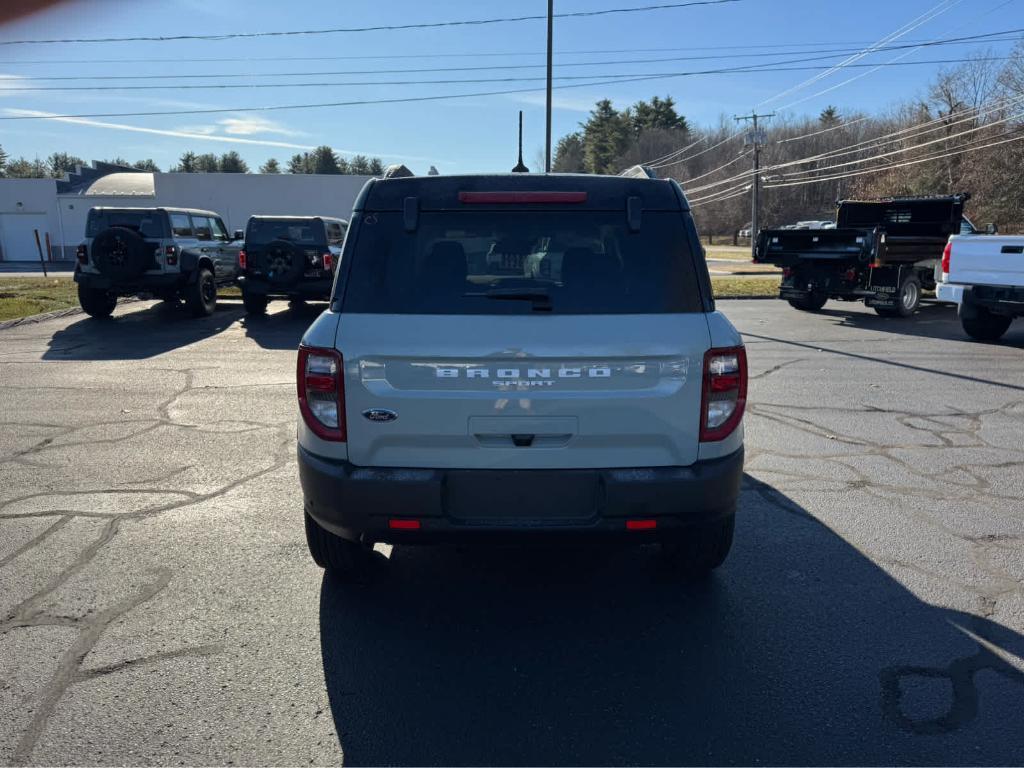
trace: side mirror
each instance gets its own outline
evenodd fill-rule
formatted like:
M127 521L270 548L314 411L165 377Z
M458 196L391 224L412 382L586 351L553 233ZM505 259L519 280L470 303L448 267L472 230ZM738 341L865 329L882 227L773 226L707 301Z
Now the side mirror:
M232 237L232 240L244 240L244 230L234 230Z
M985 228L985 233L990 235L994 235L998 233L998 226L994 223L988 223Z

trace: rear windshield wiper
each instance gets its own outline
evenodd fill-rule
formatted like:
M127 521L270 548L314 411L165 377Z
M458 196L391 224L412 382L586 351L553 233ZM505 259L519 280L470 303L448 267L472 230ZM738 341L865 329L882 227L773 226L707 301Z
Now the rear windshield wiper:
M467 293L466 296L475 296L498 300L520 300L533 302L533 309L537 311L551 311L551 295L544 291L509 288L496 288L484 292L476 293Z

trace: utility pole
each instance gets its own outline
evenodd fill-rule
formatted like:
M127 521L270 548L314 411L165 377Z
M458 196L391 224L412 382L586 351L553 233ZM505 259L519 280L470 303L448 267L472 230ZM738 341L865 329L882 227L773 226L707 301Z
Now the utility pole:
M756 111L748 115L733 117L737 121L752 121L752 130L746 135L744 145L753 145L753 172L751 218L751 245L752 253L756 245L758 226L759 201L760 193L759 158L761 148L765 142L765 133L758 128L758 119L774 117L774 113L758 115Z
M552 120L552 92L553 48L553 36L554 0L548 0L547 25L547 64L546 87L546 134L545 173L551 173L551 142Z

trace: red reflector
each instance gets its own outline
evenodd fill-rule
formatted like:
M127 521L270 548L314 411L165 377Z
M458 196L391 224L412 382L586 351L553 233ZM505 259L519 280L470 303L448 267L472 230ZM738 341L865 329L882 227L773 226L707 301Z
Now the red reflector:
M652 530L657 528L657 521L653 519L635 519L633 520L626 520L626 526L627 530L632 530L636 531L641 530Z
M587 201L587 192L459 192L459 201L463 203L478 204L555 203L583 203Z
M329 252L325 252L322 257L323 268L328 271L331 271L333 268L333 255Z
M325 391L333 391L335 388L335 380L332 376L316 375L306 375L306 390Z
M238 264L239 268L243 270L247 269L247 254L245 250L240 250L238 253Z
M389 519L388 525L390 529L403 530L418 530L421 528L421 524L419 520L405 519Z

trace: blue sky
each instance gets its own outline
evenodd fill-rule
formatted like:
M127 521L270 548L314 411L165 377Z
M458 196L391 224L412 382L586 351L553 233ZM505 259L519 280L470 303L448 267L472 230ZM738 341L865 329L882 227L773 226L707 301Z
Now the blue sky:
M306 147L327 143L345 155L363 153L405 163L422 173L433 163L443 172L508 170L515 162L516 110L525 110L525 160L535 170L544 135L543 81L432 85L329 85L287 88L287 83L488 78L543 78L545 24L541 20L484 26L213 41L130 42L0 46L0 74L8 78L161 75L218 75L213 77L154 80L5 81L0 97L0 117L30 114L82 114L222 108L413 97L536 87L536 92L403 104L382 104L267 112L86 118L79 121L27 120L0 122L0 143L11 156L44 157L58 149L90 160L120 155L131 160L150 157L165 169L185 150L220 153L235 149L255 168L270 156L283 160ZM860 0L854 4L812 0L743 0L730 4L558 20L555 29L556 76L681 72L797 58L817 49L860 49L917 20L895 44L1024 28L1024 0ZM0 42L20 39L148 35L206 34L401 24L545 13L546 0L380 0L374 3L304 0L81 0L0 28ZM780 98L770 99L818 74L810 71L717 74L555 90L554 137L573 130L598 98L609 97L620 107L654 95L671 95L691 123L710 124L755 107L814 114L831 102L843 111L882 109L921 94L942 64L881 68L847 68ZM874 53L856 63L949 59L984 50L1004 57L1011 41ZM556 0L556 13L654 4L653 0ZM520 69L426 72L430 69L511 65ZM73 86L71 91L13 93L14 88ZM99 85L144 85L147 89L127 91L92 90ZM180 88L203 83L237 86L214 90ZM285 86L265 89L240 86L274 82ZM282 73L342 73L283 77ZM379 75L381 69L412 71Z

